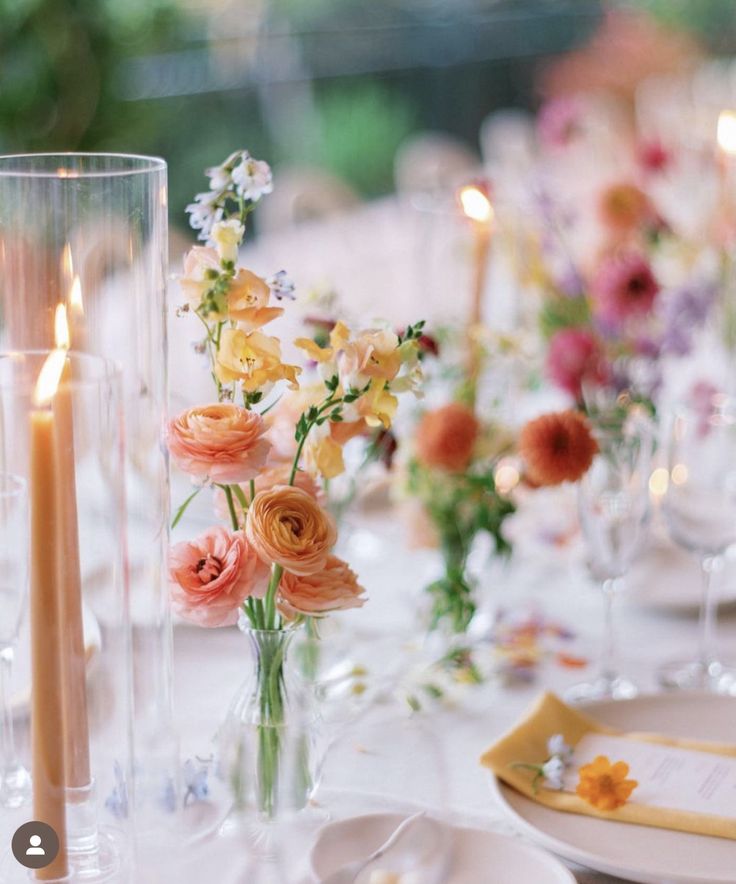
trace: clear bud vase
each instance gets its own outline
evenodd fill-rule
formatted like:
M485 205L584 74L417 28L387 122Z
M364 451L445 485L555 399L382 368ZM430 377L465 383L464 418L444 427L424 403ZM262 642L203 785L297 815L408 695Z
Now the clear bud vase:
M235 697L219 735L220 772L231 787L236 812L267 822L285 818L305 807L313 787L313 708L310 691L298 672L290 651L296 630L256 630L241 621L251 659L250 674Z

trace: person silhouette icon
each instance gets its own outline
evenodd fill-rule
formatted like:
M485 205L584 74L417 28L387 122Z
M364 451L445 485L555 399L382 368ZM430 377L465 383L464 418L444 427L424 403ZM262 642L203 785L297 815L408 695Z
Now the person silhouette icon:
M45 850L41 846L42 840L39 835L34 834L30 836L29 841L31 846L26 850L26 856L45 856Z

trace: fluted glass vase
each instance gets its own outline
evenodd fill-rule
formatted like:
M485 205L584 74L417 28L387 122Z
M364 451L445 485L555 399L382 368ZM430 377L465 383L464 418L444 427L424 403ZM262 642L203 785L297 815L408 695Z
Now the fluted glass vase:
M258 630L242 625L251 662L248 676L234 698L219 736L220 772L229 782L236 811L251 813L261 820L269 821L295 813L307 804L313 781L313 745L315 733L311 690L299 673L291 652L295 630Z

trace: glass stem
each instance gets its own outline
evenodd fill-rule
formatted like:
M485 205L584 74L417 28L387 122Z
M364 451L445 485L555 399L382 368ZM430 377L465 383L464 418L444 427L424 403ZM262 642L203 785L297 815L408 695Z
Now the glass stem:
M2 717L0 739L0 776L4 776L17 765L12 712L10 704L10 684L13 661L13 650L9 646L0 650L0 703Z
M703 588L702 601L700 611L698 661L705 670L712 664L715 658L714 650L717 610L717 600L714 588L715 584L714 575L722 570L723 562L723 557L719 555L705 555L700 558L703 580Z
M618 676L616 669L616 641L613 612L613 605L616 586L616 578L610 578L602 581L601 585L604 605L604 635L601 659L601 676L608 682L613 682Z

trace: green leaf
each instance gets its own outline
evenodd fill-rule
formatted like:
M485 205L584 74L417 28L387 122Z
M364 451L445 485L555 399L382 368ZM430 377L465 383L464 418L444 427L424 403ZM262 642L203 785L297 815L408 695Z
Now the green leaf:
M171 527L173 529L175 528L181 519L192 500L199 494L203 487L199 487L184 501L177 511L172 522Z

